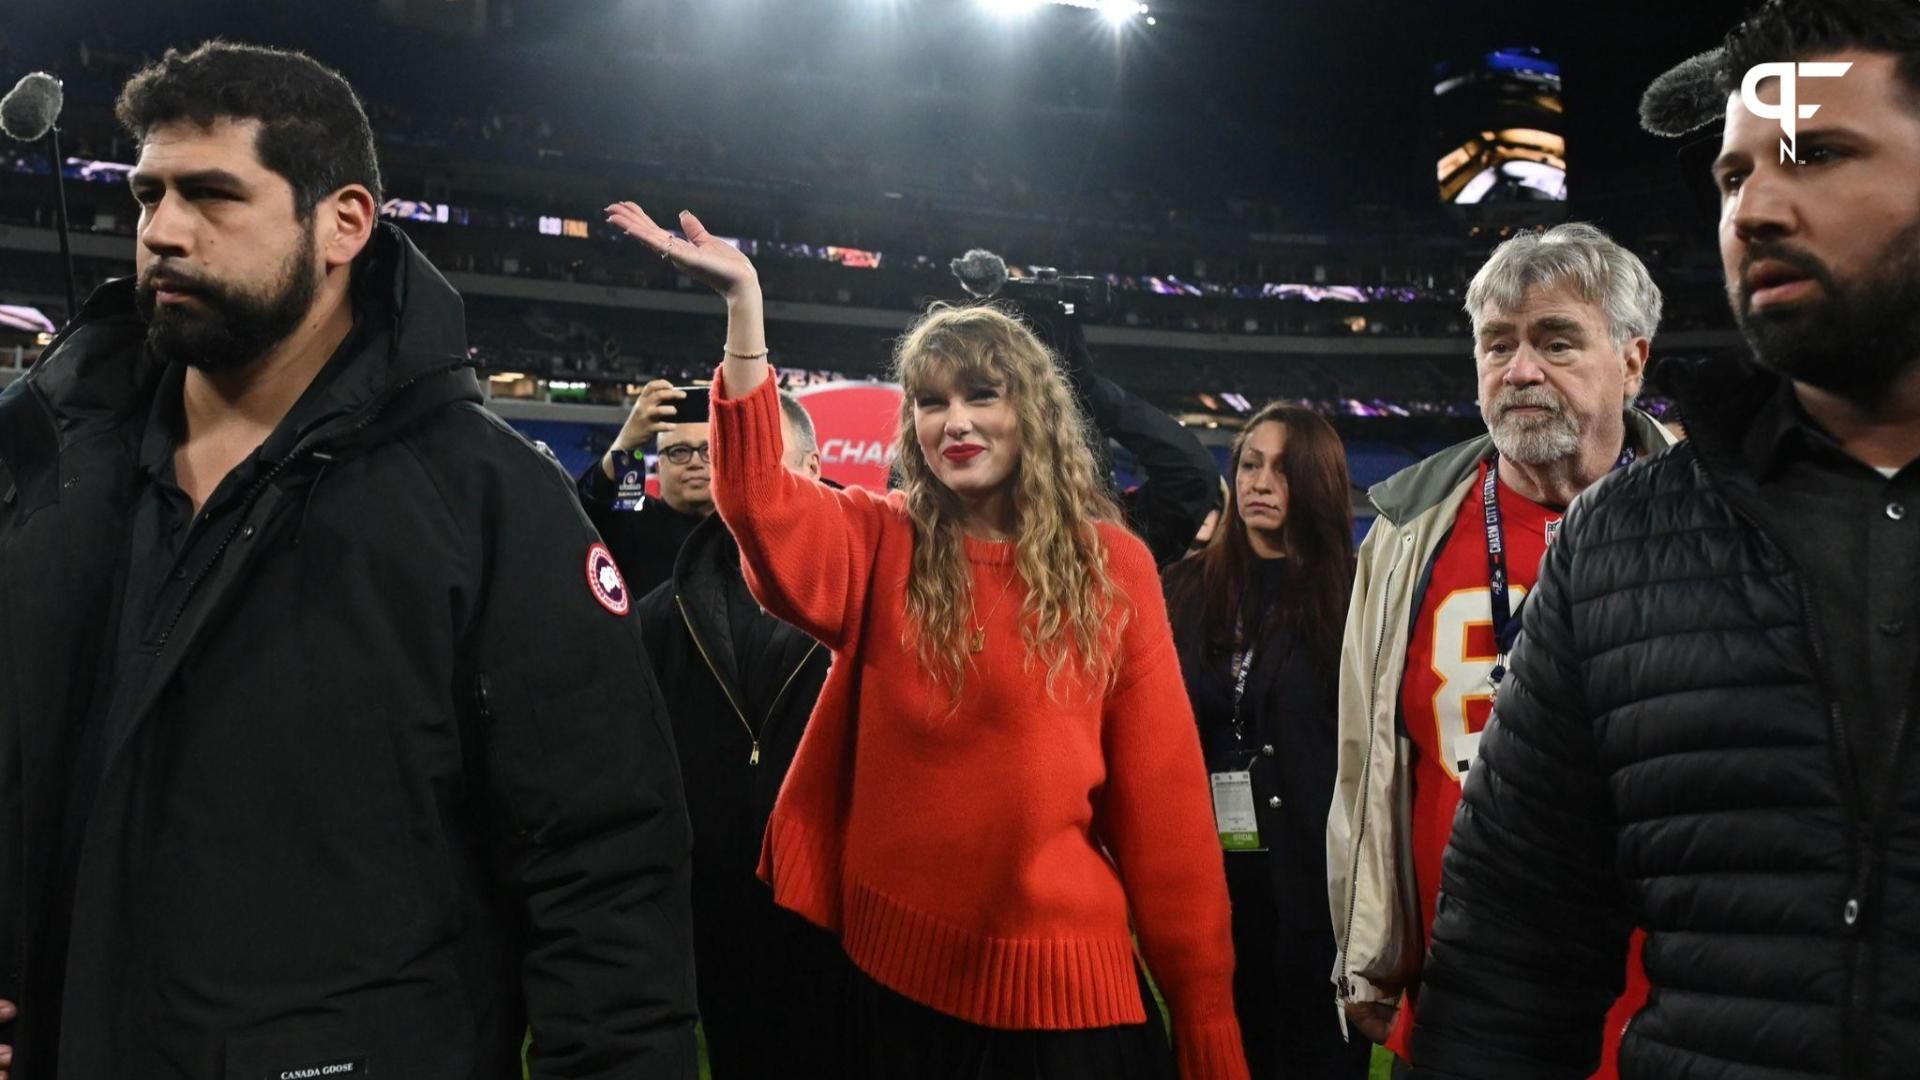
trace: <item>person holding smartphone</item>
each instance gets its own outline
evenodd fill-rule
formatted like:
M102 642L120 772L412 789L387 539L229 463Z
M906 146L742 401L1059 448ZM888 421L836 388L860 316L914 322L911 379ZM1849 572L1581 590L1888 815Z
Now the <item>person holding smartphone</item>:
M635 595L641 597L672 577L676 556L695 527L713 512L707 386L677 387L663 378L646 383L616 438L600 460L578 478L577 491L582 504ZM646 496L643 447L655 441L660 494L658 499Z
M910 1080L977 1077L1245 1079L1248 1075L1233 1007L1230 911L1202 775L1204 765L1151 555L1098 484L1081 416L1058 362L1023 323L995 307L935 308L902 337L895 356L903 386L895 493L835 490L781 467L781 411L770 376L757 272L745 256L683 212L684 239L665 231L632 202L608 207L608 220L726 298L729 315L724 361L713 386L714 498L740 547L749 586L768 610L822 641L835 657L767 830L759 866L778 903L837 934L851 964L844 1011L850 1076ZM1172 1013L1171 1048L1135 959L1138 946Z

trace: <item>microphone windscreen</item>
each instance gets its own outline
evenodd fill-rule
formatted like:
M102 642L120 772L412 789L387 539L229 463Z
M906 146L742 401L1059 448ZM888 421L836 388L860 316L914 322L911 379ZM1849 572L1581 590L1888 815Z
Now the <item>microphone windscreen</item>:
M0 98L0 129L14 139L27 142L37 141L54 126L63 105L63 95L60 81L43 71L25 75L4 98Z
M994 296L1004 287L1008 279L1008 273L1005 261L999 256L984 249L971 249L960 258L952 261L951 269L968 293L982 299Z
M1655 135L1678 137L1702 128L1723 117L1727 103L1723 49L1716 48L1689 58L1660 75L1649 85L1640 102L1640 119L1643 129Z

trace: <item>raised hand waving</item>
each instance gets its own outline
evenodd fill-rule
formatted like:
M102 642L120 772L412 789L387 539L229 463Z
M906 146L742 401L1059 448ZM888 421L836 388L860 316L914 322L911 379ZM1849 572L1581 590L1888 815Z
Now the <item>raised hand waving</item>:
M757 273L750 260L730 243L712 235L690 211L681 211L679 221L684 239L664 229L633 201L622 201L606 207L607 221L672 263L691 277L731 300L749 286L757 290Z

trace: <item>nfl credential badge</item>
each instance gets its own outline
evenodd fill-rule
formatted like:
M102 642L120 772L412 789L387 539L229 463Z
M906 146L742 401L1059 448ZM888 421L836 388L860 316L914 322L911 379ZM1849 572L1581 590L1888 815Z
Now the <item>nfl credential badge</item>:
M627 451L613 451L612 456L617 486L612 505L614 511L630 512L642 509L646 499L644 459L635 456Z
M589 549L586 561L586 575L595 599L607 610L613 614L623 616L629 611L631 599L626 585L610 553L603 543L595 542Z

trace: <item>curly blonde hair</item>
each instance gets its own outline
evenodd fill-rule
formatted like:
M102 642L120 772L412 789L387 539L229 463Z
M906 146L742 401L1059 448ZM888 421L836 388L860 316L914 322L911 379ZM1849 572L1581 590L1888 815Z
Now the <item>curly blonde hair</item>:
M909 642L927 669L950 685L956 703L965 681L970 617L976 615L970 569L963 547L964 508L958 497L935 476L918 443L914 412L919 395L938 385L997 387L1016 413L1022 451L1012 476L1016 514L1015 567L1027 589L1021 610L1022 636L1029 665L1037 658L1046 663L1049 693L1071 660L1088 679L1109 684L1114 676L1113 647L1125 615L1095 523L1120 521L1119 510L1099 479L1089 442L1090 424L1078 407L1057 359L1023 322L996 307L935 305L900 337L894 356L895 376L903 387L896 468L916 537L906 597Z

